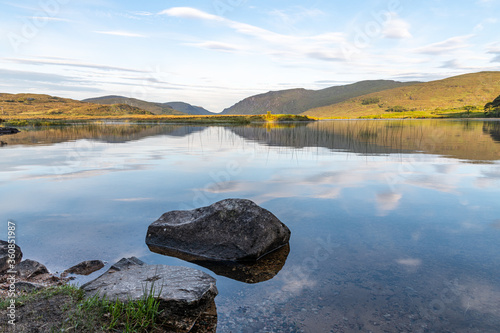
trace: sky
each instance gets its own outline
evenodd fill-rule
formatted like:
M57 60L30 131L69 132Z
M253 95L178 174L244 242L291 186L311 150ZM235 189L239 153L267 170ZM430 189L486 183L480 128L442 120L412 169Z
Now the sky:
M78 0L0 1L0 93L40 93L76 99L80 99L109 95L118 95L156 102L183 101L217 113L249 96L272 91L295 88L318 89L366 80L387 79L402 81L429 81L467 73L500 69L500 22L497 18L500 11L500 0L366 0L352 1L312 0L308 1L284 0L188 0L179 1Z

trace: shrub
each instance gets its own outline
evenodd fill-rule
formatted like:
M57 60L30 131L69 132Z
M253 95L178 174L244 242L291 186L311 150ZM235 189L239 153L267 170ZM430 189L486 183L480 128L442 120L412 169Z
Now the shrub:
M389 107L390 108L386 109L386 112L402 112L409 111L408 109L402 106L398 105L399 106Z
M362 100L361 104L364 105L376 104L380 102L380 98L374 97L368 97L370 98L366 98Z

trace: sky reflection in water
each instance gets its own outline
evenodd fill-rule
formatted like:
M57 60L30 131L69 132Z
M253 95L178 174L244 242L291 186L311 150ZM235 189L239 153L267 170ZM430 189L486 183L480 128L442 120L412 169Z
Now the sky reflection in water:
M291 331L321 332L382 331L412 331L497 332L500 327L500 289L498 257L500 250L500 208L498 204L500 171L499 122L419 121L333 121L298 126L250 127L188 127L173 125L97 125L24 132L16 135L0 137L7 144L0 148L0 220L12 219L18 223L18 240L25 257L43 262L52 271L60 271L83 260L102 259L112 264L123 257L136 256L147 262L195 267L214 275L210 270L181 260L150 252L144 242L147 226L166 211L199 207L225 198L236 197L250 199L270 210L291 228L290 252L282 270L273 279L255 284L247 284L216 275L220 295L216 298L220 332ZM5 239L6 227L0 234Z

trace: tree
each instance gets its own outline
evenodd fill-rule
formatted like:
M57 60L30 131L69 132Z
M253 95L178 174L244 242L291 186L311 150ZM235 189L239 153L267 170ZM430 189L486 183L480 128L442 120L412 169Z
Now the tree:
M498 96L495 100L486 104L484 108L485 115L489 117L499 117L500 115L500 96Z

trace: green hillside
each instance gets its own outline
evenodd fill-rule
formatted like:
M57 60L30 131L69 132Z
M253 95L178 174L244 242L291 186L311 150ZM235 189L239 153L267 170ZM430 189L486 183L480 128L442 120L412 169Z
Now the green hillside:
M137 115L152 115L149 111L125 104L102 105L83 102L71 99L39 94L14 94L0 93L0 116L10 117L31 118L52 116L56 117L95 116L105 115L110 116Z
M342 102L351 98L371 93L399 87L413 85L418 82L401 82L385 80L377 80L373 81L363 81L352 84L340 86L336 86L320 90L294 89L270 92L249 97L239 102L233 106L224 110L221 114L265 114L268 110L275 114L300 114L310 109Z
M473 112L481 113L485 104L492 101L500 92L500 72L479 72L481 73L466 74L445 79L382 91L352 98L336 104L311 109L303 113L310 116L327 118L334 117L354 118L377 115L381 117L396 116L403 113L407 115L444 116L451 113L464 112L462 113Z
M125 104L145 110L158 115L184 115L187 114L174 109L170 106L165 104L159 103L149 102L137 99L120 96L113 96L106 96L82 100L82 102L87 102L104 105L121 104Z

